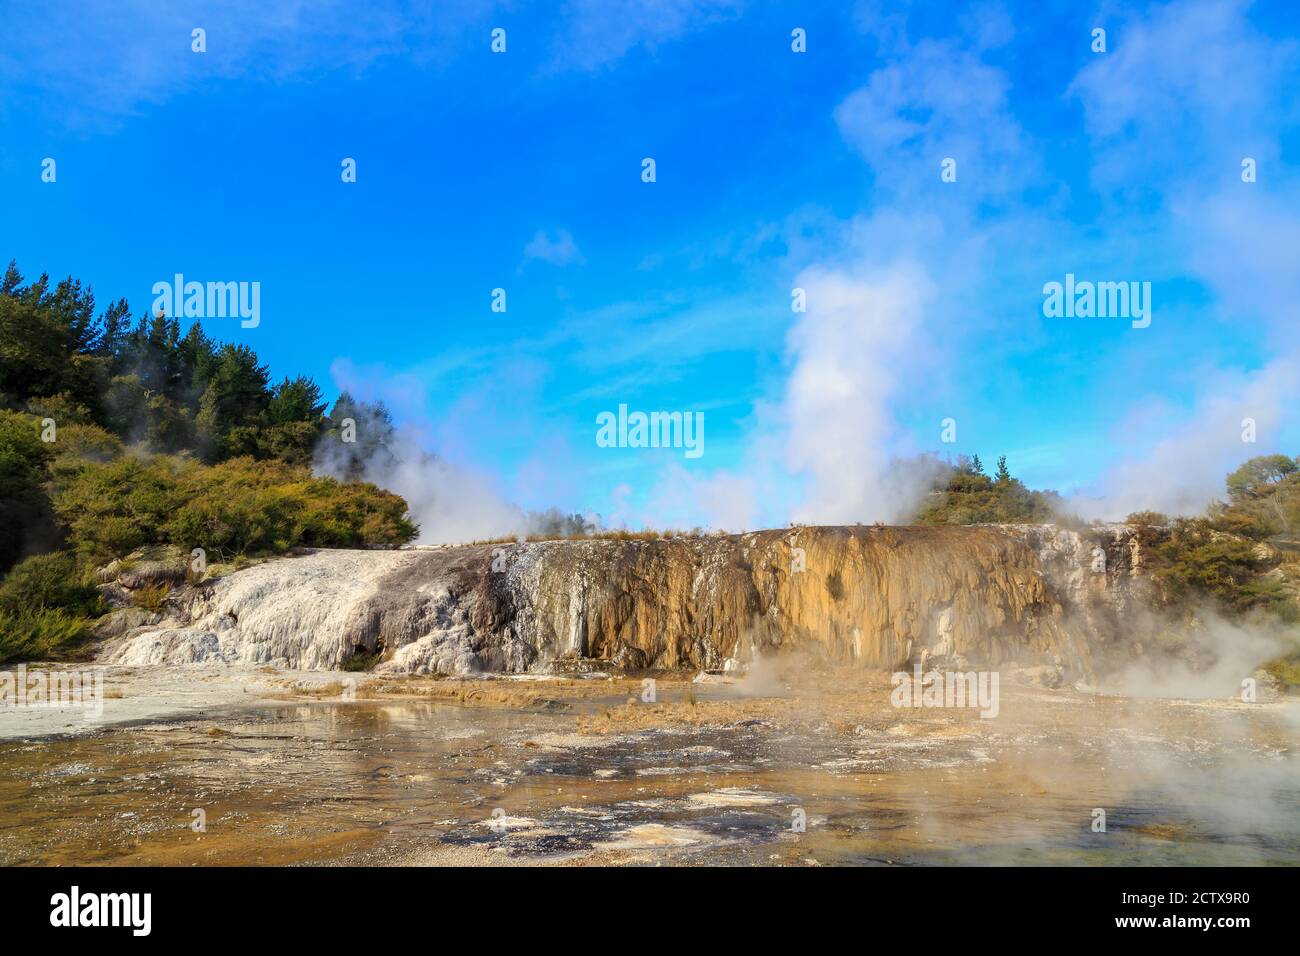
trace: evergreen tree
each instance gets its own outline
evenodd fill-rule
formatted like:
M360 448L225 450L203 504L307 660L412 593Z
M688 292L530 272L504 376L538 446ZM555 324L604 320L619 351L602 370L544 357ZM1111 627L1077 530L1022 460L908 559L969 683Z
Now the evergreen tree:
M11 260L7 267L3 280L0 283L0 296L12 297L16 295L21 286L23 278L16 265L16 260Z
M126 299L122 298L108 307L102 318L102 330L96 353L110 361L110 374L117 374L120 370L117 364L123 352L127 347L131 332L130 326L129 309Z
M267 407L268 421L275 426L292 422L319 422L326 408L319 386L310 377L300 376L291 380L287 377L276 387Z
M391 448L395 435L391 415L382 401L371 403L357 400L344 390L340 395L329 415L328 427L323 440L328 443L326 461L347 479L361 478L368 463L383 468L395 461ZM348 442L348 420L353 423L351 429L353 441Z

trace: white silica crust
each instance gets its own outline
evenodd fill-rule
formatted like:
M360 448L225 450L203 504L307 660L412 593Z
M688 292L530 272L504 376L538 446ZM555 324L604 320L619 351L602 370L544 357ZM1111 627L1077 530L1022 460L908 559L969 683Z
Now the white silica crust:
M114 664L243 664L314 670L338 668L355 655L379 654L376 673L449 675L540 673L561 665L577 674L594 667L691 669L718 672L779 649L804 648L868 668L997 666L1006 662L1090 679L1095 649L1132 643L1117 624L1142 595L1143 578L1136 536L1123 526L1097 526L1083 533L1047 525L887 528L883 527L793 528L739 535L645 539L597 538L407 550L320 550L273 560L173 594L161 618L128 610L102 626L101 661Z
M129 665L212 663L262 664L301 669L328 669L341 663L353 648L352 636L364 631L369 604L385 575L416 557L409 552L330 550L261 564L217 579L207 591L201 590L189 606L189 624L147 628L113 648L105 663Z

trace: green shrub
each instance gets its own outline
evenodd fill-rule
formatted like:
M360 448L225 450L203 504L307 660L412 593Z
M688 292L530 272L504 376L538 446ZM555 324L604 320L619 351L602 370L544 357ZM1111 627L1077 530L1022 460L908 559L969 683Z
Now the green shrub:
M156 612L161 611L171 589L165 583L156 585L148 585L135 589L131 594L132 602L137 606L150 611Z
M1253 542L1215 532L1208 521L1201 519L1179 519L1173 523L1170 536L1152 550L1152 578L1157 584L1163 604L1173 605L1191 602L1201 595L1209 595L1225 608L1239 612L1276 603L1281 597L1279 591L1267 583L1256 580L1256 576L1266 568L1268 562L1260 558Z
M246 554L282 553L295 546L350 547L403 543L412 539L419 530L409 517L404 499L371 484L314 477L306 467L242 457L207 467L187 458L156 456L145 460L126 458L103 464L87 464L57 492L56 507L70 528L81 552L97 560L124 556L144 544L169 543L187 550L201 546L219 561Z
M1210 517L1210 525L1213 529L1224 533L1261 541L1269 539L1284 530L1282 521L1256 510L1251 510L1246 507L1211 508Z
M1162 513L1149 510L1131 513L1127 516L1124 523L1129 526L1139 528L1155 526L1164 526L1169 524L1169 518Z
M47 608L14 612L0 610L0 665L28 660L58 660L77 656L80 648L90 636L90 620L62 609Z
M88 463L69 478L55 493L55 508L66 523L79 551L96 562L123 557L143 544L163 541L162 529L174 514L181 501L177 491L177 476L185 470L200 467L186 459L157 456L145 460L129 456L105 463Z
M373 652L357 651L348 657L341 665L341 670L348 672L363 672L370 671L381 662L383 655L382 649Z
M63 609L74 615L97 615L100 610L100 595L97 588L81 579L73 557L63 552L29 557L14 567L0 585L0 608L12 614L18 614L28 611L51 609Z
M67 391L53 396L31 397L27 402L27 411L37 418L43 419L48 417L54 419L59 429L72 424L89 424L92 420L91 410L79 403Z
M999 460L999 477L995 479L973 470L958 468L948 473L945 484L930 495L929 499L920 509L914 519L917 524L966 525L980 523L1036 523L1056 520L1064 505L1057 492L1032 490L1006 472L1005 459Z
M316 478L304 491L303 510L298 517L298 527L304 544L329 547L360 547L376 545L405 543L417 536L418 528L409 518L405 501L399 496L367 482L339 482L332 478Z
M1293 692L1300 688L1300 651L1285 657L1279 658L1266 664L1264 670L1280 682L1284 691Z
M0 573L6 571L22 554L29 545L33 530L40 525L49 508L42 485L50 452L48 446L40 440L39 421L29 416L0 409L0 530Z
M119 438L101 427L93 424L70 424L58 426L56 441L49 447L54 458L53 467L74 468L85 462L108 462L123 454L124 446Z

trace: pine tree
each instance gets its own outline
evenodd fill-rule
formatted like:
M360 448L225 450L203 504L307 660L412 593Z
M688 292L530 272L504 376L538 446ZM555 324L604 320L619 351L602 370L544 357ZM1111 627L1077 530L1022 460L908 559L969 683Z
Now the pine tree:
M11 260L7 268L2 282L0 282L0 296L16 296L21 288L23 278L18 269L16 264L16 260Z
M326 407L319 387L310 377L300 376L292 380L286 377L275 389L273 396L267 406L267 416L270 423L274 425L286 424L292 422L319 422Z

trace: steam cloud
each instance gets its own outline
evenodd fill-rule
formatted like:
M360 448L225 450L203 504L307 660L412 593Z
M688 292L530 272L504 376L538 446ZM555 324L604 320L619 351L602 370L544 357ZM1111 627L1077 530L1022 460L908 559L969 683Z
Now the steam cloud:
M807 293L808 308L791 332L789 342L796 361L786 390L787 462L792 471L807 474L806 498L795 507L794 520L805 523L844 523L899 520L910 515L934 476L932 464L923 477L898 459L899 436L892 409L900 383L900 369L912 364L909 357L920 349L921 320L933 290L925 271L913 263L901 263L884 272L860 277L848 272L808 269L797 280Z
M412 424L393 429L377 406L360 404L355 409L357 442L353 444L327 440L318 445L313 465L316 473L341 479L359 478L401 495L407 502L412 518L421 526L417 544L447 544L532 535L568 535L593 532L600 526L599 516L566 515L554 507L541 512L527 511L510 502L497 489L492 475L451 461L427 450L429 440L424 429Z

